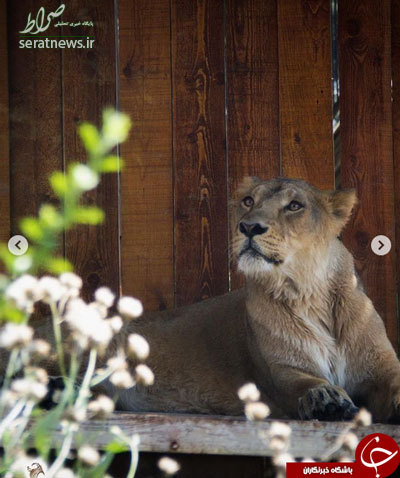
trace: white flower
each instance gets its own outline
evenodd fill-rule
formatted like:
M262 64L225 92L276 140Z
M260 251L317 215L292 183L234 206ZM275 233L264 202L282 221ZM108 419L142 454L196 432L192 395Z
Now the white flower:
M180 469L180 466L178 462L173 459L169 457L163 457L158 461L158 465L159 469L167 475L173 475L177 473Z
M40 401L46 396L47 392L47 387L43 383L37 382L31 379L27 379L18 379L14 380L11 384L11 390L19 396L27 400Z
M44 357L48 356L51 350L51 348L49 343L41 339L34 339L28 346L28 352L34 357L41 358L39 357Z
M18 398L17 394L9 389L7 389L1 393L0 398L0 403L5 406L4 407L8 408L14 406Z
M106 307L98 302L90 302L92 303L88 304L88 307L93 308L99 315L102 319L105 319L107 317L108 311L107 307Z
M86 465L91 466L96 466L100 459L100 455L98 451L92 447L88 445L84 445L79 449L78 454L78 458Z
M149 355L150 349L149 345L146 339L142 336L138 334L131 334L128 338L128 351L133 355L139 360L146 360Z
M48 276L43 276L39 281L39 285L41 292L41 297L42 301L46 303L51 303L58 302L64 294L65 289L58 279Z
M270 410L268 406L265 404L261 402L249 402L245 404L245 414L247 418L248 419L252 421L259 421L263 420L270 414Z
M95 300L106 307L109 308L113 305L115 299L115 295L112 292L108 287L101 287L95 291Z
M75 288L80 290L82 287L82 280L77 274L70 272L66 272L61 274L59 278L61 283L67 287L71 288Z
M284 439L288 440L291 434L291 430L290 426L286 425L285 423L279 422L273 422L269 430L268 434L271 438L274 437L281 437L279 438Z
M115 425L113 426L111 426L109 430L111 434L113 434L120 437L123 436L123 433L120 427Z
M150 368L147 365L143 364L139 364L135 369L136 375L135 377L137 382L145 386L150 386L154 384L154 374Z
M31 340L33 336L33 329L27 325L21 324L16 324L9 322L0 330L0 346L5 348L10 349L17 347L21 348L27 345Z
M273 436L269 441L269 445L274 454L281 453L287 450L288 446L288 444L287 440L283 440L281 437Z
M123 350L119 350L117 355L107 360L107 367L108 367L115 370L123 370L127 369L127 367L126 358L124 353Z
M343 446L350 450L350 451L354 451L356 449L359 442L359 440L357 436L353 433L351 432L349 432L344 436L343 441Z
M44 384L48 384L48 375L46 370L42 368L36 367L26 367L25 370L25 376L31 378L29 379L36 380Z
M106 110L103 114L103 133L104 139L109 147L111 147L121 142L125 141L128 135L131 123L130 117L125 114L115 111L110 110Z
M108 397L104 395L99 395L95 400L91 401L88 405L88 410L97 418L105 418L109 415L114 411L114 402Z
M135 384L134 380L130 374L127 370L116 370L110 377L110 381L115 387L119 388L128 389L134 386Z
M240 400L244 402L255 402L259 400L260 398L260 393L258 389L254 383L248 383L244 385L238 390L238 395Z
M273 462L275 466L281 468L285 469L287 463L290 463L295 461L293 457L293 456L288 453L281 453L283 454L278 454L273 457Z
M356 426L367 426L371 425L372 421L372 417L370 413L364 408L362 408L357 414L354 418L353 420Z
M72 177L76 186L83 191L87 191L93 189L98 185L99 181L99 175L94 171L84 164L75 164L72 168Z
M67 468L62 468L55 474L55 478L75 478L76 475L75 475L71 469Z
M115 334L119 333L123 325L123 322L120 316L114 316L107 320L107 322Z
M139 300L132 297L122 297L118 302L118 310L121 315L127 319L137 318L142 314L143 308L142 304Z
M11 283L7 288L5 292L6 297L13 302L16 306L18 308L29 313L33 312L33 305L36 301L40 300L40 289L38 285L38 281L35 277L26 274L20 277Z
M65 420L71 423L72 422L80 423L86 420L87 416L85 408L81 408L69 407L63 412L63 420Z
M101 316L100 312L94 307L88 305L80 299L73 299L68 304L65 318L71 329L75 340L84 348L89 344L92 346L104 349L109 343L113 335L112 331L109 325Z

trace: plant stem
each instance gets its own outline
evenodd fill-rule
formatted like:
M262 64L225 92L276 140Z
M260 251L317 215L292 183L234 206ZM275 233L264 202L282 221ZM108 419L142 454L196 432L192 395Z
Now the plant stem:
M22 414L22 418L23 418L22 422L19 427L18 431L16 433L13 437L10 447L17 445L20 440L21 435L23 434L26 428L35 404L35 402L31 400L27 402Z
M131 454L131 460L130 465L127 476L126 478L132 478L135 476L137 468L139 456L139 446L138 444L132 448L132 444L130 444Z
M56 344L56 348L57 354L60 370L61 375L63 376L65 381L66 374L64 354L61 329L59 319L60 321L58 310L55 303L51 301L50 306L52 314L53 328Z
M97 357L97 350L93 348L90 351L88 363L84 378L82 382L77 400L75 404L75 409L79 409L84 402L88 396L88 393L90 389L90 385L93 374L94 374Z
M10 381L12 376L13 375L15 370L14 366L17 359L19 350L17 348L13 348L10 354L3 382L1 395L0 416L1 417L2 417L4 410L4 395L6 390L8 390Z
M0 425L0 441L1 441L3 433L15 419L16 419L23 409L25 405L25 400L21 399L17 402L17 403L12 409L9 413L2 421Z
M61 467L62 466L70 451L73 437L74 433L73 429L69 428L65 437L59 454L57 458L53 463L51 467L46 474L47 478L52 478Z

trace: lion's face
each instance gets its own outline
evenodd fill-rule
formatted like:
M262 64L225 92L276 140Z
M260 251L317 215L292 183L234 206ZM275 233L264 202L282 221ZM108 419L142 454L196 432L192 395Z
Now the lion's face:
M233 214L232 253L238 264L238 268L247 275L277 270L300 253L310 250L321 244L325 244L338 235L348 218L356 199L354 191L346 191L326 192L318 190L302 180L276 179L265 181L254 178L247 178L239 189L233 204Z

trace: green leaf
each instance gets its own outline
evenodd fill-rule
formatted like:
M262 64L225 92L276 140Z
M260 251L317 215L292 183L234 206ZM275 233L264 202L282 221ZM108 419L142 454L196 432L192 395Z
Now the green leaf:
M23 234L32 240L37 242L41 240L44 234L43 229L39 222L36 218L30 217L24 217L20 222L20 228Z
M21 310L17 309L14 305L9 302L4 302L4 303L0 305L0 320L4 320L8 322L21 323L25 321L25 315Z
M97 153L101 144L101 139L98 131L96 127L90 123L84 122L86 123L81 124L79 128L79 134L86 149L90 153Z
M102 223L104 220L105 215L103 210L97 207L78 207L75 211L73 217L76 222L84 224L95 225Z
M115 440L115 441L110 442L105 446L105 450L110 452L114 454L116 454L124 452L129 451L129 447L124 442Z
M34 443L35 447L41 456L47 459L48 454L50 451L50 449L54 447L54 440L53 433L60 421L61 415L63 411L63 407L57 405L57 407L45 414L42 419L37 420L34 424L32 428L32 434L34 438Z
M12 271L15 258L17 257L10 253L6 244L0 244L0 258L1 260L6 266L9 271Z
M63 197L66 193L68 190L68 181L64 173L58 171L53 173L50 177L50 183L53 190L55 194L59 197Z
M62 274L64 272L70 272L74 269L72 264L66 259L60 257L58 258L49 258L46 267L48 271L58 275Z
M40 207L39 214L41 224L47 228L54 229L59 229L63 227L63 219L56 208L50 204L45 204Z
M111 173L120 171L122 169L123 163L122 159L117 156L113 155L109 155L99 162L98 170L101 172L106 173Z

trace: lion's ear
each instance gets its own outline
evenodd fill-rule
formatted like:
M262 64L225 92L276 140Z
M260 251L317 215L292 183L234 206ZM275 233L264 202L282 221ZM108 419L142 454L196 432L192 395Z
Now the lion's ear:
M238 198L244 195L245 194L255 186L263 181L257 177L253 176L246 176L242 181L238 187L234 194L234 198Z
M350 189L346 190L338 190L328 193L327 202L328 200L328 209L331 214L336 218L340 225L340 230L346 224L351 215L353 209L357 203L357 197L355 189Z

